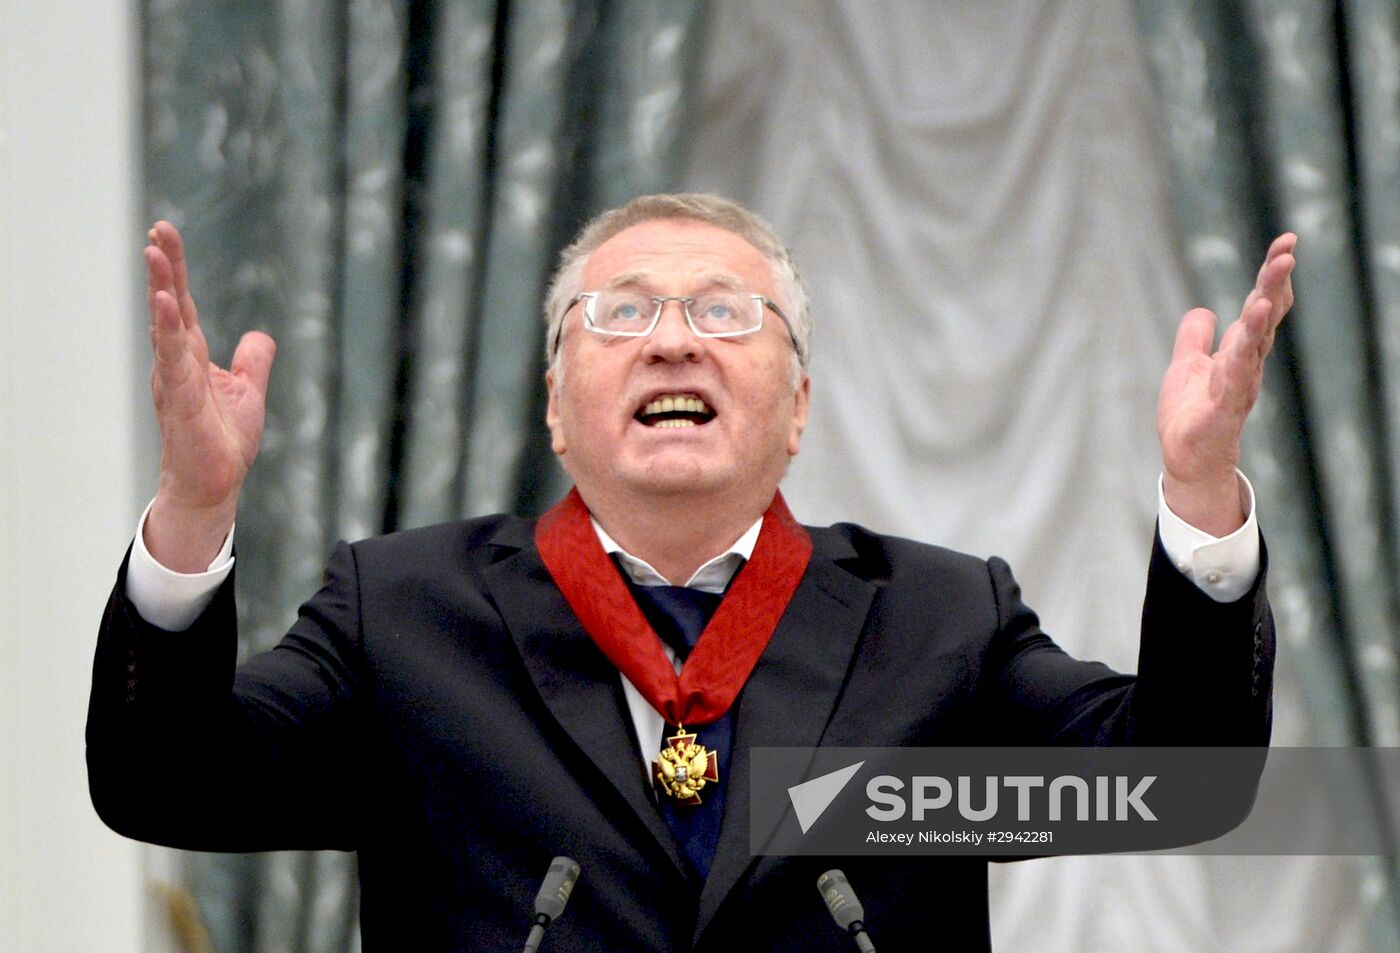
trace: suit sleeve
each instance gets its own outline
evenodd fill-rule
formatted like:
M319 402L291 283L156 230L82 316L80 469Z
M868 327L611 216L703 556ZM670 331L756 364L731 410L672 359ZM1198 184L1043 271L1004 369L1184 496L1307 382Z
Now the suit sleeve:
M95 657L87 726L87 757L91 798L104 823L128 837L186 849L224 851L355 848L357 790L361 773L355 745L361 677L357 570L352 549L341 543L330 560L323 589L303 607L293 628L277 646L237 668L237 626L232 575L223 583L209 606L186 632L168 632L144 621L125 597L125 561L105 612Z
M1270 736L1274 627L1265 591L1267 552L1263 552L1260 571L1251 589L1233 603L1216 603L1170 564L1158 537L1154 544L1143 611L1137 677L1122 675L1097 662L1079 662L1060 649L1040 628L1036 615L1021 602L1020 591L1005 563L995 558L987 563L998 614L998 629L985 670L996 734L1004 744L1235 746L1266 746Z

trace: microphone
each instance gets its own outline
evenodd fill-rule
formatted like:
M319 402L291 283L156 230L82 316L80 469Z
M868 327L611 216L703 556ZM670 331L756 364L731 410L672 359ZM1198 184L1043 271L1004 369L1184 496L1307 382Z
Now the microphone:
M562 914L572 890L580 874L580 865L569 857L557 856L551 862L534 903L534 922L524 947L523 953L535 953L538 949L546 926Z
M862 953L875 953L875 948L867 933L863 921L865 912L841 869L832 869L822 874L817 881L817 888L837 925L852 936Z

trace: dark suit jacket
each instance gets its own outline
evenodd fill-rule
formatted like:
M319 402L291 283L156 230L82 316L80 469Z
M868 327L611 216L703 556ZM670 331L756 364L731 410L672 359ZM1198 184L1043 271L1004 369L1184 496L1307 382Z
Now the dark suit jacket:
M567 910L544 938L548 952L610 950L848 950L851 942L832 925L815 889L821 858L752 858L747 849L750 745L1266 744L1274 633L1261 578L1247 597L1229 606L1213 603L1154 550L1137 679L1067 657L1039 628L1006 566L845 525L812 530L815 549L805 577L739 700L722 835L710 876L700 889L687 881L678 851L654 806L615 670L577 624L533 547L531 522L495 516L339 546L325 582L281 644L235 671L236 630L231 578L191 631L171 634L144 623L124 598L124 571L108 607L97 652L88 729L90 783L95 806L108 825L131 837L195 850L352 849L360 852L363 939L369 951L508 950L522 944L535 891L552 855L572 855L584 870ZM915 949L988 950L986 863L968 859L842 859L882 952Z

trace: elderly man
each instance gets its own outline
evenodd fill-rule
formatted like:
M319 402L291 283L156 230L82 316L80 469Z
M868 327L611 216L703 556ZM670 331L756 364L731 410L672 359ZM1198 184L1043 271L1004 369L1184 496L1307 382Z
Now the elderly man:
M520 940L539 878L554 854L576 857L585 873L545 945L561 950L843 950L849 942L829 922L813 885L826 864L809 858L751 858L748 848L749 747L767 745L1266 744L1273 640L1251 492L1234 467L1275 329L1291 303L1292 235L1275 241L1242 314L1212 354L1214 315L1196 310L1184 317L1161 394L1162 510L1144 610L1138 677L1069 658L1042 633L1005 565L851 527L803 528L776 491L807 421L809 310L793 260L767 226L743 208L712 196L645 196L594 220L564 255L548 299L548 429L575 491L536 523L500 515L339 546L326 577L281 645L236 669L231 537L239 489L256 454L274 345L265 334L246 334L227 372L208 362L176 229L157 223L148 249L154 397L163 440L161 482L116 585L98 647L88 733L92 798L106 822L129 836L195 849L337 848L360 852L364 946L369 950L504 950ZM848 863L884 949L989 949L983 862L883 858Z

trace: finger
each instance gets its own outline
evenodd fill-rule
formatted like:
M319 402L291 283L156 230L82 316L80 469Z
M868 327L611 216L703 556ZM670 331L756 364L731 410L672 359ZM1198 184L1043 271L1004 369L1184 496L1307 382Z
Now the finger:
M1199 354L1209 356L1213 345L1217 319L1214 313L1204 307L1191 310L1183 317L1176 336L1172 360L1177 360Z
M1230 358L1238 356L1258 359L1262 339L1272 330L1271 318L1272 302L1267 298L1260 296L1247 303L1238 320L1232 323L1223 334L1217 354Z
M1241 339L1246 333L1248 325L1246 315L1255 314L1254 306L1258 299L1247 304L1239 319L1231 323L1222 335L1217 354L1228 355L1241 348Z
M1269 299L1260 297L1247 306L1240 319L1232 324L1223 336L1219 351L1233 375L1238 368L1245 368L1252 376L1262 365L1262 360L1271 347L1273 325L1271 319L1272 303Z
M1267 262L1282 254L1292 254L1296 248L1298 237L1295 233L1287 232L1276 237L1270 246L1265 258Z
M194 326L198 324L197 310L190 290L188 268L182 236L176 227L170 222L163 220L157 222L152 230L155 234L157 244L169 259L172 267L175 293L180 309L181 315L187 326Z
M1272 300L1266 297L1260 297L1242 314L1239 324L1242 328L1240 346L1241 353L1257 351L1264 337L1270 333L1273 327L1272 314L1274 307Z
M144 249L144 257L147 267L149 288L152 294L157 290L168 290L174 297L175 291L173 269L167 255L158 245L151 244Z
M178 366L187 349L188 344L176 300L170 292L162 289L153 294L151 336L157 375L162 378L169 374L170 370Z
M1264 355L1271 349L1277 327L1292 306L1294 299L1291 276L1296 264L1296 259L1290 250L1296 246L1296 237L1291 232L1279 237L1271 246L1268 258L1261 267L1256 280L1256 285L1244 302L1241 313L1241 319L1254 308L1259 300L1264 299L1272 302L1267 324L1260 342Z
M159 324L159 309L157 305L158 295L163 291L173 302L175 293L172 270L168 259L160 248L153 246L145 248L144 257L147 269L148 285L148 308L150 321L149 328L154 348L156 331ZM176 310L178 320L178 306Z
M234 353L230 367L232 373L247 380L262 394L266 394L271 370L276 350L275 341L268 335L259 331L250 331L243 335Z
M1253 405L1262 382L1263 359L1268 349L1260 344L1270 326L1269 319L1272 303L1261 297L1245 310L1240 319L1232 324L1223 337L1212 376L1212 391L1215 398L1228 405L1243 406L1246 410Z
M1270 261L1260 290L1263 297L1268 297L1273 303L1272 322L1275 326L1291 308L1294 301L1292 282L1292 275L1296 266L1296 258L1290 253L1285 253Z
M1258 313L1261 317L1259 321L1259 334L1256 342L1261 358L1271 351L1278 326L1291 308L1294 300L1291 277L1296 261L1290 253L1283 253L1267 263L1262 271L1259 284L1247 300L1241 315L1242 320L1247 315ZM1256 311L1261 300L1269 303L1268 312Z
M1256 276L1256 287L1264 283L1266 276L1270 271L1276 260L1285 255L1291 256L1297 244L1297 236L1292 233L1286 233L1274 239L1267 250Z
M1256 284L1256 291L1263 296L1274 298L1291 280L1291 276L1297 261L1291 253L1285 253L1272 258L1262 266Z
M1291 257L1297 243L1297 237L1294 233L1289 232L1276 237L1270 245L1265 255L1264 260L1257 273L1255 289L1258 290L1263 286L1279 258L1286 255Z

